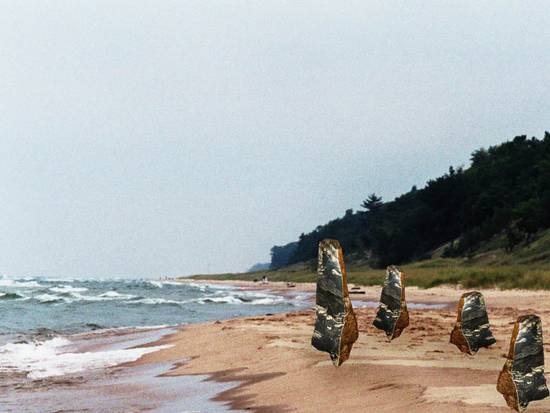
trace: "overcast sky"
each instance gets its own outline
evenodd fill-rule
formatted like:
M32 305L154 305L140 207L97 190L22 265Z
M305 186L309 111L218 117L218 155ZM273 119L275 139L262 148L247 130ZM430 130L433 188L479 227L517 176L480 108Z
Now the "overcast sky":
M550 3L543 1L357 1L336 2L260 1L3 1L0 9L0 274L62 276L157 276L244 270L258 261L268 261L270 246L294 241L298 235L359 206L368 193L375 192L388 200L445 172L450 165L467 164L470 152L524 134L541 137L550 126Z

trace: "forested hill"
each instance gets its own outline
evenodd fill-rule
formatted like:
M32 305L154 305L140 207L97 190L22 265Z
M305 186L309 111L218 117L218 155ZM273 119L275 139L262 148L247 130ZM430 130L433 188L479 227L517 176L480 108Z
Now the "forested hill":
M371 265L381 267L430 257L432 251L448 243L443 252L444 256L466 256L490 241L497 239L506 250L511 250L520 244L528 243L539 230L550 228L550 133L546 132L543 139L520 136L502 144L473 152L470 167L466 169L450 167L447 174L429 181L423 189L414 188L390 202L384 202L374 194L370 194L363 203L360 211L347 210L344 216L319 226L310 233L300 235L298 240L283 246L274 246L271 250L271 268L276 269L287 265L316 258L318 241L325 238L335 238L340 241L346 254L355 253L369 258Z

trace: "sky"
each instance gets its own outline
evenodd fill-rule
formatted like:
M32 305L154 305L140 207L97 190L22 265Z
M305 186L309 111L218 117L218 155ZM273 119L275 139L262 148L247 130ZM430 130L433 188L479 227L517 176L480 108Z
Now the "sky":
M550 127L550 4L545 1L211 1L49 1L3 0L0 9L0 275L74 277L155 277L245 270L256 262L268 262L270 247L296 240L299 234L344 214L347 208L357 209L371 191L389 200L446 172L450 166L467 165L472 151L508 140L519 134L541 137Z

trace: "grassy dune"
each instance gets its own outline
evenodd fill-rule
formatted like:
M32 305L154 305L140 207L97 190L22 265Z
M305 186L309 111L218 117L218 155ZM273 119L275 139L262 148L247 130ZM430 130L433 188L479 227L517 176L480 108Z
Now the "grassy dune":
M418 286L422 288L429 288L444 284L461 285L466 288L480 288L497 287L503 289L550 289L550 269L538 269L523 265L509 266L493 266L461 265L449 260L441 260L425 261L399 267L407 276L407 285ZM299 270L289 270L267 271L248 273L243 273L208 275L197 275L192 278L198 279L249 280L259 280L266 274L271 281L315 282L316 274L312 269L305 269ZM351 268L348 272L348 282L363 285L378 285L383 281L384 269L361 269L355 270Z
M460 285L466 288L480 288L497 287L503 289L550 289L550 231L543 231L529 244L521 246L511 253L506 253L499 245L503 241L497 238L490 244L467 258L443 258L439 257L400 266L399 268L406 274L407 284L427 288L445 284ZM259 280L266 274L271 281L314 282L316 278L315 268L316 262L311 262L298 264L275 271L262 271L258 272L208 275L197 275L192 277L198 279L249 280ZM352 257L346 257L349 282L362 285L378 285L383 281L384 269L373 269L368 266L368 262ZM441 255L437 252L434 256Z

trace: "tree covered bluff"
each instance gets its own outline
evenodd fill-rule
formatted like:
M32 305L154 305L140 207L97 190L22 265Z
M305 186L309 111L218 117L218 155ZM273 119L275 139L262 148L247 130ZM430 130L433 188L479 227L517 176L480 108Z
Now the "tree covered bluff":
M400 264L431 257L433 251L443 246L443 257L458 257L467 256L485 245L498 239L498 246L510 252L519 245L531 242L539 231L550 228L550 133L546 132L542 139L518 136L511 140L487 149L478 149L472 153L469 168L455 168L451 166L446 174L428 181L421 190L415 186L408 192L389 202L385 202L373 192L362 202L360 211L347 210L344 216L319 226L309 233L302 233L297 240L288 244L271 248L271 268L276 269L292 264L313 259L317 256L318 242L325 238L334 238L339 240L346 254L355 254L366 257L372 267L381 267L392 264Z

